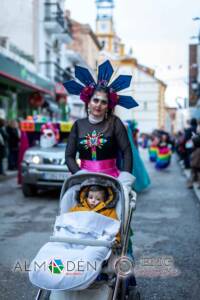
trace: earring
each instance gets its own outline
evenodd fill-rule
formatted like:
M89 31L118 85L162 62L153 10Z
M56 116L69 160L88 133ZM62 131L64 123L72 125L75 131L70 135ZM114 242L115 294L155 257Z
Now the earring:
M88 110L87 108L88 116L91 112L91 111L89 107L88 106Z

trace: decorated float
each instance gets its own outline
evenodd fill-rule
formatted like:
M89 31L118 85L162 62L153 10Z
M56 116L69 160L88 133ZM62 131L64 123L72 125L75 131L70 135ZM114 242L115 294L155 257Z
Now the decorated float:
M18 183L21 184L21 164L25 151L31 147L38 145L42 148L46 148L54 146L57 143L66 143L68 135L71 130L73 123L69 121L61 121L49 122L47 118L43 116L38 115L36 116L29 116L24 120L20 121L21 139L19 152L18 175Z

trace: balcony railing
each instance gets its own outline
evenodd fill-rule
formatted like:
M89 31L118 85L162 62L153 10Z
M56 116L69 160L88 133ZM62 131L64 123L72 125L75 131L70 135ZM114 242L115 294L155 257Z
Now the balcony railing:
M42 63L40 63L45 65L45 74L48 78L52 79L56 82L61 82L66 81L72 79L72 74L69 70L65 69L62 68L58 63L50 61L46 61Z
M0 37L0 46L6 49L12 53L25 60L30 63L34 64L34 58L33 56L26 53L21 49L17 46L12 43L10 43L8 38L6 37Z
M45 2L45 16L44 21L47 22L53 22L59 24L59 25L63 31L65 29L65 25L64 14L58 2L53 2L55 3L50 2L46 1L48 2Z

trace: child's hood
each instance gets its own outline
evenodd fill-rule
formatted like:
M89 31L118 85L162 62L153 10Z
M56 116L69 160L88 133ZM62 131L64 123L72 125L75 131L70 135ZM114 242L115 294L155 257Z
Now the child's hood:
M118 193L115 187L110 183L109 182L109 186L105 179L104 181L103 179L97 181L94 177L93 179L89 179L84 181L81 185L80 190L78 193L77 197L77 201L83 206L89 208L88 204L87 203L87 196L89 188L92 185L98 185L102 186L107 189L108 199L104 202L99 203L93 210L95 211L99 211L105 208L113 208L115 207L118 200Z

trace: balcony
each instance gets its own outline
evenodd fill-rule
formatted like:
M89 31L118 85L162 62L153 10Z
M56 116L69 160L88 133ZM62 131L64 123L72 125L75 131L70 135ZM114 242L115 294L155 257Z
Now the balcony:
M45 73L46 77L47 77L52 80L56 82L63 82L72 79L72 73L67 69L63 69L58 63L50 61L46 61L42 63L39 63L45 65Z
M8 37L0 37L0 53L5 56L19 63L25 67L32 72L36 72L36 68L34 62L34 57L31 55L25 52L17 46L15 44L11 43Z
M63 33L63 32L65 29L65 24L64 15L62 10L60 7L59 3L57 2L52 3L47 1L47 2L44 3L45 7L45 13L44 22L46 31L51 34L56 34Z

